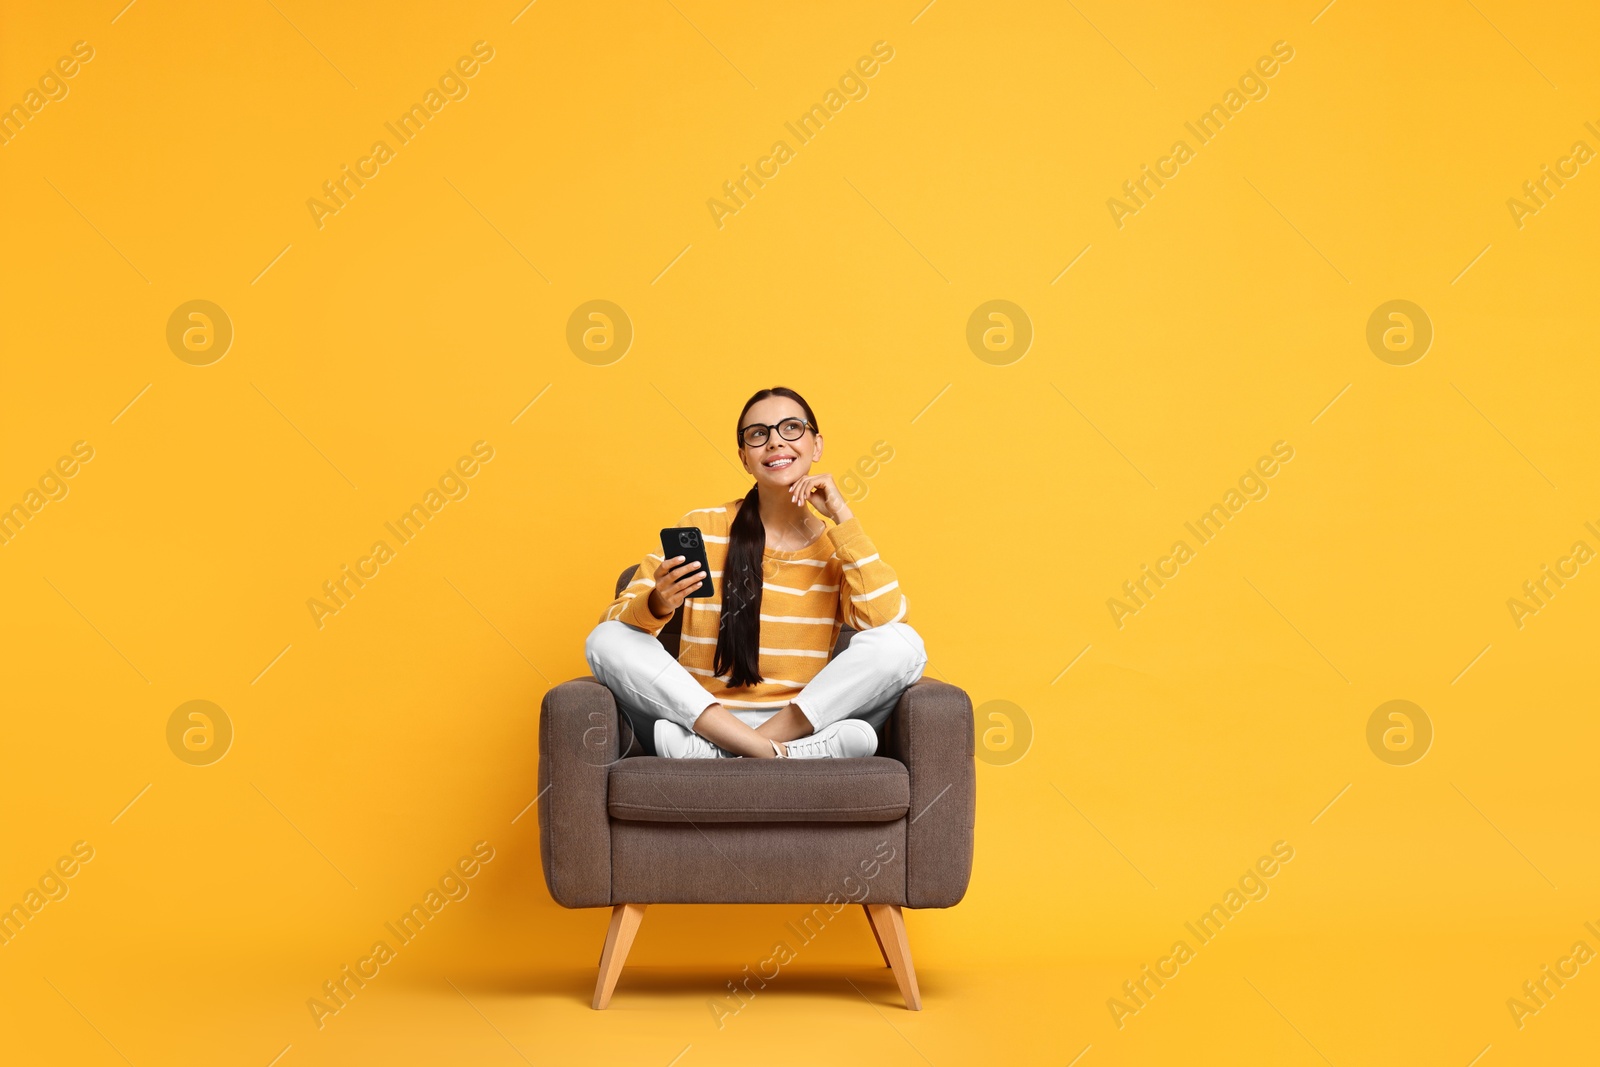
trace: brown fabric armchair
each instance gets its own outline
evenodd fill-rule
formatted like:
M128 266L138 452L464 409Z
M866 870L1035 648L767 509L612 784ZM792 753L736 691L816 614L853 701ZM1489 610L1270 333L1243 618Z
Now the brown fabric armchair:
M847 903L860 903L909 1009L921 1009L902 908L948 908L962 900L972 871L975 809L974 729L970 697L958 687L924 678L906 689L882 730L877 756L821 760L671 759L653 756L650 739L636 735L608 688L587 675L549 689L541 706L538 768L540 851L545 880L552 897L565 908L612 907L612 916L600 963L593 1008L606 1008L648 903L805 903L829 906L835 915ZM677 655L682 609L658 636L669 652ZM629 566L618 579L614 597L631 581L637 567ZM855 631L844 627L832 654L839 654Z

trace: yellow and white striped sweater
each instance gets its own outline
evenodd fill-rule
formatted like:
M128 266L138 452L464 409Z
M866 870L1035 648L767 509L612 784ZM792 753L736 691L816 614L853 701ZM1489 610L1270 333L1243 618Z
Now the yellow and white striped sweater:
M711 597L685 599L678 661L723 705L734 708L785 706L825 666L843 624L859 630L907 620L908 605L892 566L883 561L857 516L827 527L813 543L797 551L764 550L759 649L760 684L735 689L728 687L729 676L713 674L723 590L722 574L728 552L729 530L743 498L716 507L691 510L672 525L698 527L704 536L714 592ZM607 608L600 622L617 619L656 635L671 619L654 617L647 601L663 556L656 550L645 554L635 578Z

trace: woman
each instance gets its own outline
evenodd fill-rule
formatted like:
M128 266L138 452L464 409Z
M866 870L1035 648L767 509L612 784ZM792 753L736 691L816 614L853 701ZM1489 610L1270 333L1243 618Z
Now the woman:
M808 473L824 450L815 415L799 393L777 386L759 391L745 404L737 423L740 461L756 482L743 499L687 512L675 525L701 528L712 573L704 576L696 563L648 552L632 583L611 603L586 642L586 657L596 678L610 689L640 735L653 737L658 755L682 758L813 758L870 756L877 750L877 729L893 709L902 691L920 677L927 658L921 637L904 621L909 607L892 568L882 558L829 475ZM655 636L685 604L679 656L675 661ZM828 657L844 623L860 631L831 662ZM685 599L709 579L714 596ZM813 507L836 525L829 526L811 513Z

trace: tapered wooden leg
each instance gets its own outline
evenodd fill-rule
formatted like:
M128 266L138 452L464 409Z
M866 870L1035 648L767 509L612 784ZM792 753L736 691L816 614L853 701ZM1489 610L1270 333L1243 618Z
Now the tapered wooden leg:
M868 911L880 940L880 947L884 950L908 1010L921 1010L921 1001L901 908L897 905L867 904Z
M862 906L871 930L878 948L886 966L891 966L887 952L884 947L883 941L878 931L872 915L871 909L868 905L864 904Z
M598 1011L608 1006L643 916L646 906L642 904L621 904L614 907L599 967L599 972L592 1007Z

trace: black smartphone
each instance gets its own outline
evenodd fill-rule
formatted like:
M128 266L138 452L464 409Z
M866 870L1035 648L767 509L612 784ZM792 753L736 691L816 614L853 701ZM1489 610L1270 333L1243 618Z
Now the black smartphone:
M660 531L664 559L669 560L678 556L684 556L684 562L697 561L700 565L700 570L690 574L702 574L705 582L687 594L687 598L705 598L714 596L713 582L702 532L698 527L679 528L665 528Z

